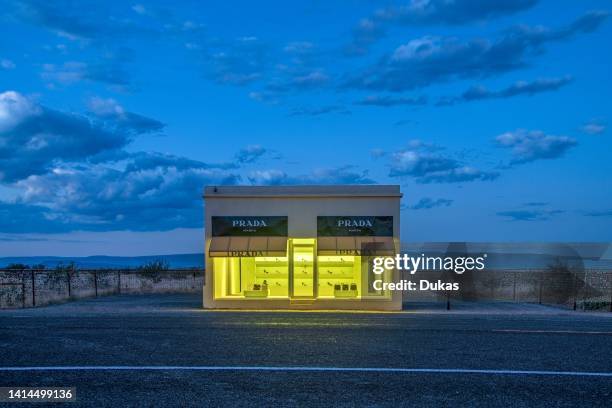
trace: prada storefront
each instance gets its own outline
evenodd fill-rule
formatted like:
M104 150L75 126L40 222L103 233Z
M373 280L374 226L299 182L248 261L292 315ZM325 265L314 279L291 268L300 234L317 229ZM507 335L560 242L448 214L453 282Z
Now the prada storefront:
M346 309L401 310L401 293L373 289L373 280L397 281L397 271L389 270L380 275L372 273L372 258L382 256L395 256L399 249L399 213L401 193L398 186L370 185L366 186L212 186L205 188L205 246L206 268L203 300L205 308L254 309Z

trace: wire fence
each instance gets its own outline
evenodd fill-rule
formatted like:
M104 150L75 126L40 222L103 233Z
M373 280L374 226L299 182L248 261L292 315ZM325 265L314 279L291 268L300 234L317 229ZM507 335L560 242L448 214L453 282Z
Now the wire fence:
M458 291L434 290L403 291L403 302L451 302L455 300L468 301L498 301L532 303L558 306L575 310L587 310L612 311L612 271L594 269L578 271L563 270L559 271L549 270L515 269L517 270L493 270L473 271L458 275L453 272L427 271L412 275L405 273L401 279L415 281L419 286L421 279L432 284L438 282L455 282L459 284Z
M31 270L0 270L0 308L19 308L43 306L68 300L102 296L113 294L169 293L192 292L202 291L203 281L203 270L173 270L151 271L127 270L76 270L66 271L29 269Z
M454 301L500 301L552 305L577 310L612 311L612 271L602 270L564 271L519 269L513 270L489 270L468 272L458 275L452 272L425 271L412 275L405 273L401 279L416 281L418 290L403 292L403 302L445 302L449 305ZM67 271L31 270L0 270L0 308L36 307L68 300L101 296L112 294L171 293L181 292L192 293L202 291L204 270L174 270L152 271L130 270L77 270ZM439 282L455 282L459 284L459 291L435 290L421 290L418 286L422 280L433 284Z

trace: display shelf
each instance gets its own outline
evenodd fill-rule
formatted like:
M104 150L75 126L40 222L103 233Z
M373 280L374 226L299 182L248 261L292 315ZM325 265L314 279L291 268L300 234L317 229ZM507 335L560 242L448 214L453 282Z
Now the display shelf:
M338 285L349 284L349 288L351 283L355 283L354 281L338 280L336 281L323 282L319 283L319 287L327 290L331 290L331 291L335 290L335 286Z
M358 297L358 291L356 290L349 290L345 291L334 291L334 297L337 298L354 298Z
M332 279L354 279L354 273L352 270L348 271L334 271L332 270L330 274L328 270L323 270L319 269L319 273L318 275L319 279L323 280Z
M289 262L285 261L281 261L277 262L273 261L257 261L256 264L257 267L287 267Z
M267 298L268 296L268 292L263 290L245 290L244 293L244 297L247 298Z
M313 286L313 283L312 278L297 278L295 279L294 280L294 286L311 287ZM307 285L302 285L302 283L304 283Z
M287 271L275 270L271 270L267 272L265 272L262 270L256 270L255 275L256 279L288 279L288 273Z
M321 265L334 265L351 266L355 264L355 260L353 259L345 259L341 257L337 259L327 259L320 257L317 262Z

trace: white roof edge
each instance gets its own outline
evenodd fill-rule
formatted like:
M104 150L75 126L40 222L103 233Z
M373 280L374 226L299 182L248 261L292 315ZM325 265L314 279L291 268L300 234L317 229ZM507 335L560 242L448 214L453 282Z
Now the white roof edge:
M203 198L246 197L260 198L267 197L376 197L402 197L399 185L288 185L284 186L205 186Z

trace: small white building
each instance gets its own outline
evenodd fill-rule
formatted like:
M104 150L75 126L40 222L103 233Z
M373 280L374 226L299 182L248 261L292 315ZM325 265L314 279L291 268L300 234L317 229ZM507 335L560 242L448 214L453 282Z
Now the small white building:
M395 185L342 185L337 186L209 186L205 188L205 247L206 267L203 300L204 308L219 309L343 309L400 310L402 306L401 293L374 289L373 280L398 281L397 270L390 270L381 275L372 273L372 258L376 256L394 256L400 249L400 188Z

